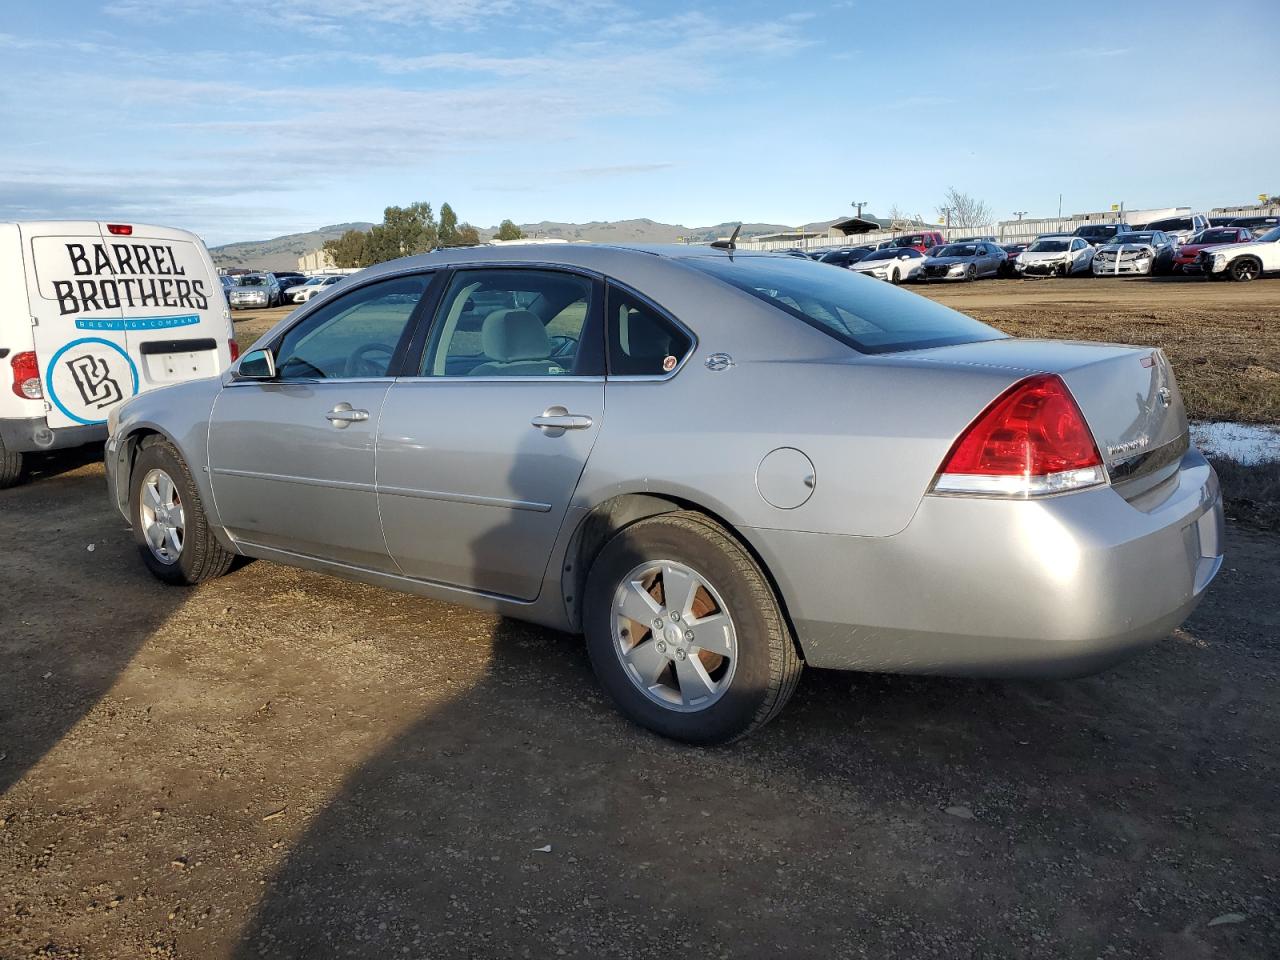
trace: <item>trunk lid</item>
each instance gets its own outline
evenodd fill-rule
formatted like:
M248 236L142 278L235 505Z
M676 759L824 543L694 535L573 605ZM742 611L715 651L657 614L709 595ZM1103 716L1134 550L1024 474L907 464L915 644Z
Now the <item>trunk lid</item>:
M918 351L915 356L929 361L1005 367L1025 375L1044 372L1058 374L1068 386L1090 428L1114 486L1127 500L1136 498L1171 477L1189 446L1188 427L1183 401L1170 364L1160 349L1148 347L1011 338Z

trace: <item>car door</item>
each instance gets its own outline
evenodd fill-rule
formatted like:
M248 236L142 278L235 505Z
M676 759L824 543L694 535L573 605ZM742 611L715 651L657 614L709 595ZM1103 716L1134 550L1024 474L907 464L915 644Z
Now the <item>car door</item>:
M223 524L237 541L376 570L394 570L382 534L375 487L375 440L379 414L393 379L390 372L407 350L413 323L432 276L421 273L387 278L362 285L308 313L272 343L277 376L270 380L234 380L218 394L209 426L209 465L216 506Z
M384 404L378 438L378 500L388 549L403 574L415 578L526 601L538 596L551 550L605 415L601 282L576 273L553 269L504 266L455 271L442 295L416 374L397 379Z

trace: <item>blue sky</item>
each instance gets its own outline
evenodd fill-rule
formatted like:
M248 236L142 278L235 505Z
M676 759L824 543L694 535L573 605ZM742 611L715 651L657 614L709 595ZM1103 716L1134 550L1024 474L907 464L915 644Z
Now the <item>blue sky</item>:
M794 224L844 215L855 199L882 216L890 207L931 217L951 184L987 201L1001 218L1016 210L1050 214L1095 209L1123 200L1130 207L1248 202L1260 191L1280 192L1280 61L1280 4L1275 0L1049 3L834 0L810 5L761 0L703 4L585 0L48 0L8 5L0 24L0 219L85 216L149 220L197 230L211 243L270 236L348 220L379 220L386 204L448 200L470 222L648 218L694 226L739 219Z

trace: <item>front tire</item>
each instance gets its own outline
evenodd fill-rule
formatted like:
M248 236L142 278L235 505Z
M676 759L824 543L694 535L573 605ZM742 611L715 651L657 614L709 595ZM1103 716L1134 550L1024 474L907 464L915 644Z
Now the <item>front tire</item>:
M623 529L604 546L589 572L583 620L589 655L599 682L621 713L636 723L666 737L694 744L723 744L751 733L777 715L795 690L803 665L773 590L751 554L719 524L696 512L678 512L645 519Z
M977 270L975 264L970 264L965 275L965 281L971 283L977 280Z
M21 481L23 474L24 457L21 452L9 451L6 447L2 439L0 439L0 490L15 486Z
M1238 258L1229 265L1228 274L1233 281L1240 282L1250 282L1258 278L1261 272L1261 265L1255 258L1246 256Z
M210 529L200 497L189 468L175 447L166 440L155 438L145 441L131 472L130 511L135 541L144 562L153 575L164 582L175 585L194 585L225 574L231 567L236 555L220 546Z
M896 268L890 272L890 281L892 285L900 285L901 281L901 276L898 270Z

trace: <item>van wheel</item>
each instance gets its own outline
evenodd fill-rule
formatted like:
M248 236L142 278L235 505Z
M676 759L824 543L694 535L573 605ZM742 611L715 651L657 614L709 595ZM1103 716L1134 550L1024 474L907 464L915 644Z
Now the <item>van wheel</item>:
M803 665L770 583L745 548L717 523L696 512L678 512L645 519L623 529L604 546L589 572L583 619L589 655L599 682L621 712L637 724L673 739L703 745L726 743L754 731L779 713L798 684Z
M3 439L0 439L0 489L8 488L16 485L21 481L22 477L24 458L22 453L8 450L4 444Z
M164 582L176 585L193 585L226 574L236 556L221 546L212 534L195 484L188 467L175 447L167 441L157 438L145 443L136 460L131 475L130 512L135 540L144 562L153 575Z

